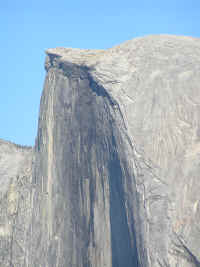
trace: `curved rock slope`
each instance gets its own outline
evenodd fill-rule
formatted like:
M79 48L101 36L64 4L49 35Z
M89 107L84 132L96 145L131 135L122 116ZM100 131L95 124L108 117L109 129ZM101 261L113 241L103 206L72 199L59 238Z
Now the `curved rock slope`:
M25 234L26 249L21 251L22 264L17 262L12 266L35 267L179 267L200 267L200 261L200 113L200 39L188 37L164 35L156 35L131 40L107 50L86 50L66 48L48 49L45 65L47 73L41 101L38 131L34 154L34 160L28 204L32 211L32 216L28 212Z

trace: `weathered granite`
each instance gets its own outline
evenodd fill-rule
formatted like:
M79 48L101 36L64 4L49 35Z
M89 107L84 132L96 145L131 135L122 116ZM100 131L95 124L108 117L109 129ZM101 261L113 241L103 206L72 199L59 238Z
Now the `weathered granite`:
M3 267L25 266L25 262L27 245L27 233L29 226L32 213L30 195L31 197L31 178L33 154L31 147L20 146L0 139L0 266Z
M47 73L41 101L37 140L34 151L34 165L27 185L30 185L27 197L27 212L17 217L27 219L24 241L27 247L21 253L23 264L16 262L11 266L38 267L132 267L136 266L149 267L196 267L200 266L200 182L199 178L200 164L200 38L164 35L155 35L131 40L107 50L86 50L66 48L48 49L45 65Z

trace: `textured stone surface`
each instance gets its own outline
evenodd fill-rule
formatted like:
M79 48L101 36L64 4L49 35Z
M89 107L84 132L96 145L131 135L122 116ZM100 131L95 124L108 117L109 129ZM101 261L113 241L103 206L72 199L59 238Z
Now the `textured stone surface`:
M134 39L107 50L87 50L64 48L48 49L45 65L47 73L41 101L37 140L35 145L33 170L26 184L29 188L26 198L27 211L17 216L23 221L25 217L27 222L24 227L25 252L20 251L23 264L17 262L12 266L45 267L131 267L135 266L150 267L196 267L200 266L200 183L199 179L200 163L200 40L196 38L160 35ZM3 191L7 193L11 174L16 176L18 161L10 168L8 177L3 174ZM3 162L12 162L12 158L2 157L3 172L7 172ZM28 162L22 166L29 166Z
M31 173L33 156L32 155L32 148L16 145L10 142L7 142L0 139L0 266L5 267L22 266L26 266L25 263L27 244L26 242L27 232L30 223L32 209L31 208L31 202L30 198L31 194Z

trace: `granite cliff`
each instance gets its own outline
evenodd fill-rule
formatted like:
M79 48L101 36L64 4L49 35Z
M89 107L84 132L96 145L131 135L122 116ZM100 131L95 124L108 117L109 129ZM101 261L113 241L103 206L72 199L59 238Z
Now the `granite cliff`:
M165 35L156 35L131 40L107 50L86 50L66 48L47 49L45 66L47 72L41 100L37 137L34 149L15 145L0 139L0 181L1 185L0 208L0 266L5 267L172 267L200 267L200 261L200 132L200 39L196 38Z

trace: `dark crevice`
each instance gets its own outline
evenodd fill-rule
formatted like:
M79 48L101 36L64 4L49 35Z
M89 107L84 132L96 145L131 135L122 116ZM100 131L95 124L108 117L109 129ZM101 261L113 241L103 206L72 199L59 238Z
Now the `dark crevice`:
M88 71L88 78L90 87L93 91L94 92L95 92L97 96L101 96L105 98L106 97L111 105L111 106L115 106L115 105L119 106L118 105L116 101L112 98L104 88L104 87L101 86L97 84L89 73Z
M109 176L110 199L110 212L111 234L112 256L112 267L120 267L124 266L129 267L135 267L139 266L136 244L135 233L135 229L133 229L134 233L133 232L134 240L134 245L131 241L131 235L129 231L127 213L126 215L125 198L125 193L123 187L123 179L127 179L129 177L123 177L121 163L118 156L116 146L115 138L113 136L111 146L111 150L112 152L110 160L108 164L109 173L110 177ZM122 166L126 169L128 166Z
M200 263L197 258L191 251L178 236L179 243L180 242L182 247L184 251L189 257L190 261L197 267L200 267Z

